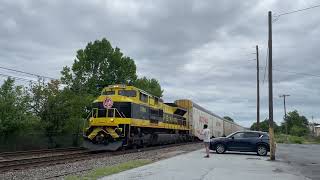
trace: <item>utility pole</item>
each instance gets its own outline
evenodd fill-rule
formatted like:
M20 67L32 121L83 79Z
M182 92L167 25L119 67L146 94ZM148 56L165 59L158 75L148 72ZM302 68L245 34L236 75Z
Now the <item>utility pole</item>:
M286 120L287 115L286 110L286 97L291 96L288 94L284 94L279 96L281 99L283 97L284 111L284 119L286 127L286 134L288 134L288 125L286 121L287 119Z
M312 131L312 136L315 136L315 129L314 116L312 114L312 125L311 123Z
M274 138L273 119L273 93L272 74L272 13L270 10L268 13L268 39L269 57L268 67L269 91L269 127L270 145L270 160L275 160L275 147Z
M259 52L258 45L256 45L256 52L257 68L257 131L261 130L260 129L260 94L259 90L260 92L259 83Z

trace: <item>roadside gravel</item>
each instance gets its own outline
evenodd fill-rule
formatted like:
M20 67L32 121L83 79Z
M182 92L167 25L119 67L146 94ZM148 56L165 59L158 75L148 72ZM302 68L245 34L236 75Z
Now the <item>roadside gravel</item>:
M47 167L40 167L31 169L19 170L8 172L0 174L0 179L8 179L13 180L24 179L62 179L66 176L71 175L75 175L80 176L85 174L89 171L96 168L114 165L118 164L132 160L143 159L148 159L152 161L155 161L171 157L176 155L193 151L202 148L202 143L195 144L191 144L172 147L165 148L161 149L127 154L115 156L106 156L103 154L101 154L101 158L94 158L65 164L61 164Z

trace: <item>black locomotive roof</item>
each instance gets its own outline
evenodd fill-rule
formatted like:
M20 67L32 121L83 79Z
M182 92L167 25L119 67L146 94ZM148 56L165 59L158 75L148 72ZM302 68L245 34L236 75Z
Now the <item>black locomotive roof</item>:
M179 107L174 103L163 103L172 107Z

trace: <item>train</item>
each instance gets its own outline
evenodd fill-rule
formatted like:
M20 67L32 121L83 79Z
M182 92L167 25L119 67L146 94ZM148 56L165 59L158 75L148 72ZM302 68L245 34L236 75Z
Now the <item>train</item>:
M212 137L219 137L228 135L236 131L244 130L245 128L233 122L227 120L213 113L188 99L183 99L177 100L171 103L166 103L159 97L153 95L131 85L117 84L104 87L100 95L92 104L92 109L88 119L87 125L83 132L84 141L83 146L90 149L101 150L108 150L115 151L122 148L134 148L173 143L192 141L202 139L201 132L204 124L207 124L212 133Z

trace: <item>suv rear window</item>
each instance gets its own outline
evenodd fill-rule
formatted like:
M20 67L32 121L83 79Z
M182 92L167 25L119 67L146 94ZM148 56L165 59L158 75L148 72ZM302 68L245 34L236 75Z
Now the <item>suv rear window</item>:
M245 134L245 138L259 138L260 136L260 134L255 132L246 132Z

